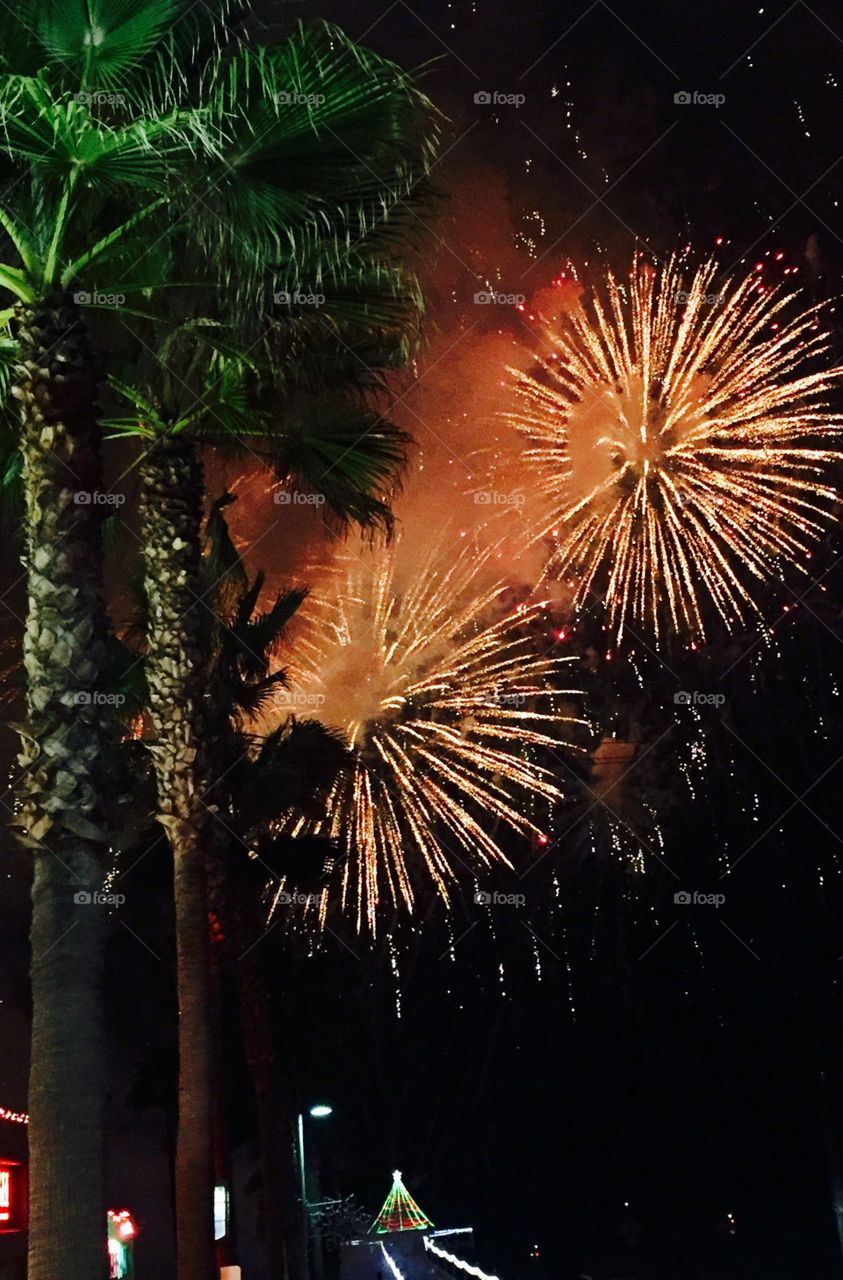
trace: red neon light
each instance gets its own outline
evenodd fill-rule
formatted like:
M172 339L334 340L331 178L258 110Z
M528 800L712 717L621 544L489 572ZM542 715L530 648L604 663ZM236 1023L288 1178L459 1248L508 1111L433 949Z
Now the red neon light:
M129 1210L108 1210L109 1230L116 1236L123 1240L129 1240L137 1235L137 1226Z
M25 1229L27 1224L27 1170L19 1162L0 1160L0 1235Z

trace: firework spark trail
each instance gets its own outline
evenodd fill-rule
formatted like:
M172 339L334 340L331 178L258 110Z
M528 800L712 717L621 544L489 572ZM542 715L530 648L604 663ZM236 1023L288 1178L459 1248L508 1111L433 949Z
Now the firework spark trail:
M563 798L554 773L535 757L569 746L578 719L571 704L580 692L563 687L571 659L536 655L535 637L528 629L543 612L543 604L520 606L501 617L504 584L482 585L491 556L461 543L456 551L438 544L405 591L397 583L398 545L342 564L310 607L309 626L296 647L302 658L295 679L303 701L318 708L322 721L343 729L352 750L353 766L336 782L322 819L290 815L286 834L330 836L344 853L341 897L343 909L353 909L359 930L365 922L374 933L380 900L412 909L415 885L425 878L445 901L456 875L455 863L476 873L479 865L509 861L491 830L496 822L525 837L543 835L526 808L532 800L551 804ZM322 895L323 920L328 895Z
M829 508L841 496L827 476L829 463L840 459L843 421L829 410L828 395L843 371L829 366L830 336L823 326L821 304L791 317L792 293L760 285L756 276L726 281L715 294L716 262L704 262L688 284L675 257L659 272L637 258L627 282L609 275L604 293L595 292L546 334L551 353L538 358L535 376L512 369L520 408L506 416L529 442L525 454L538 487L532 507L530 542L549 541L552 548L544 575L576 577L576 606L604 595L611 626L618 639L632 623L662 635L667 628L704 637L710 603L729 628L744 623L757 608L751 581L767 581L788 560L803 569L811 545L829 524Z

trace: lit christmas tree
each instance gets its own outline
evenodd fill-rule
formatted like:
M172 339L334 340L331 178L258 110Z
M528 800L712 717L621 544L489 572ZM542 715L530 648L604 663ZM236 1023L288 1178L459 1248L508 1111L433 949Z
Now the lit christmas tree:
M382 1234L433 1227L433 1223L426 1216L409 1193L403 1183L401 1172L397 1170L393 1172L393 1185L378 1215L370 1228L371 1232Z

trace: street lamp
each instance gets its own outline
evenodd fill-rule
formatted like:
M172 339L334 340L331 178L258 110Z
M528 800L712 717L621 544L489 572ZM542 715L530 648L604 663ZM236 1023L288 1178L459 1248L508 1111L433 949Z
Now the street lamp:
M297 1119L297 1129L300 1183L300 1194L302 1210L303 1247L305 1280L309 1280L310 1274L308 1208L307 1181L304 1136L304 1112L299 1112ZM308 1114L315 1119L323 1119L333 1114L333 1106L322 1100L308 1107ZM321 1247L321 1232L314 1258L316 1269L321 1274L322 1270Z

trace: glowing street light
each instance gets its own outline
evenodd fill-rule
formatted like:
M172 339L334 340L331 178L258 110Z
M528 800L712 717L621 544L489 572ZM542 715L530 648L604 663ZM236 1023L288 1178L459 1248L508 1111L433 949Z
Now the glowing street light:
M308 1218L308 1202L304 1134L304 1112L299 1112L297 1119L297 1127L299 1167L302 1228L303 1238L303 1259L305 1276L310 1280L310 1260ZM308 1109L308 1115L315 1119L325 1118L333 1114L333 1107L324 1100L313 1104ZM314 1255L315 1271L322 1277L321 1240L318 1240Z

